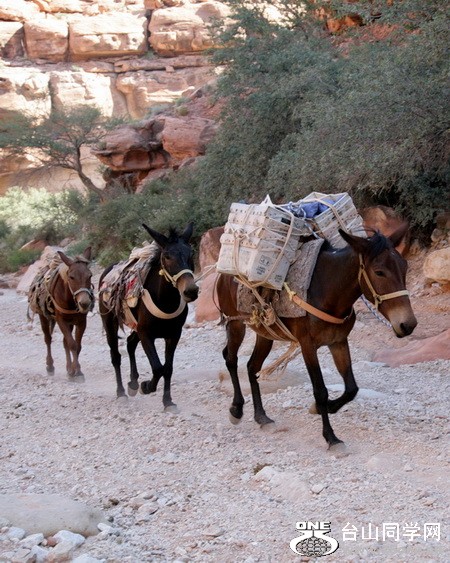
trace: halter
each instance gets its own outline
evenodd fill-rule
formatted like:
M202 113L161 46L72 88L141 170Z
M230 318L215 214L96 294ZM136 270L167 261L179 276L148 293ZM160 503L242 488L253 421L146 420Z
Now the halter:
M169 320L178 317L183 312L187 305L187 303L180 294L180 303L176 311L172 313L166 313L157 307L152 298L148 290L144 289L142 295L142 299L148 311L156 317L162 319ZM161 263L161 268L158 274L162 276L177 289L178 289L177 285L178 281L183 274L188 273L194 277L194 273L189 269L184 269L172 276Z
M59 312L66 314L75 314L80 312L78 302L75 298L78 294L84 292L88 293L91 303L90 309L91 311L94 301L94 294L92 288L83 287L75 291L72 290L68 277L68 269L60 268L57 272L60 276L67 284L76 305L76 309L69 310L62 307L57 303L52 294L54 287L56 284L57 275L53 278L53 282L51 286L51 292L49 292L50 296L55 307ZM84 259L79 261L84 262Z
M376 292L369 278L364 264L363 259L361 254L359 254L359 258L360 266L358 276L358 282L362 291L361 282L361 277L363 278L374 300L375 309L377 311L382 302L391 299L402 296L409 296L409 292L405 289L390 293L381 295Z
M194 278L194 274L192 270L188 269L183 269L173 276L169 274L169 273L161 263L161 270L159 271L159 275L163 276L166 280L167 281L173 285L173 287L177 288L177 283L179 279L183 274L188 273L192 275Z

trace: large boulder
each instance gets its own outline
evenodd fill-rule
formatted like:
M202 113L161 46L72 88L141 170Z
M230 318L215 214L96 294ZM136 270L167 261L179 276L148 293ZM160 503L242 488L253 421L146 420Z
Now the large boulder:
M23 24L19 22L8 22L0 21L0 57L7 59L12 59L18 57L22 57L24 53L23 45L24 41L24 37Z
M174 162L179 162L187 158L205 154L206 146L212 139L217 131L217 125L213 120L205 119L198 117L176 118L167 116L164 120L164 127L161 135L162 143L164 150L171 155Z
M73 60L88 59L88 58L132 55L139 55L145 53L147 48L146 30L147 22L146 18L126 13L107 13L89 18L80 18L70 22L70 53Z
M450 283L450 246L445 248L433 251L427 255L423 267L423 272L425 277L430 280L445 284Z
M377 231L381 232L384 236L389 236L405 225L405 220L395 212L395 210L389 207L381 205L369 207L362 210L360 213L363 220L363 225L369 236ZM410 234L408 230L402 240L397 247L397 250L403 255L407 254L410 246Z
M220 313L217 304L217 298L215 294L215 289L218 275L215 270L214 266L217 262L220 250L220 237L224 231L224 227L216 227L205 232L201 238L199 248L199 262L203 280L201 283L201 289L199 297L196 303L195 314L195 318L196 322L200 322L211 321L219 319Z
M96 535L98 531L98 523L106 523L106 518L101 510L90 507L83 502L77 501L55 494L31 494L19 493L0 495L0 516L12 526L25 530L27 534L41 533L45 536L49 536L65 530L85 536Z
M49 114L51 105L49 86L49 75L35 68L15 68L5 66L0 69L0 119L11 113L22 113L28 115L40 116Z
M133 119L141 119L146 116L151 108L172 103L181 98L189 95L212 78L213 72L210 66L195 69L194 73L191 68L174 69L173 67L168 67L164 70L147 71L141 70L121 74L117 77L116 84L117 89L126 97L128 112Z
M46 18L37 18L26 22L24 26L26 47L27 52L29 59L45 59L51 61L64 61L68 50L68 27L67 23L55 17L48 17Z
M164 167L168 161L170 155L164 155L160 136L163 126L163 122L157 119L144 120L134 125L124 125L108 133L105 139L103 148L92 151L101 162L107 165L111 170L116 171L129 172L139 170L149 170Z
M104 164L114 171L129 172L151 170L166 168L191 157L196 157L204 154L206 143L211 139L215 132L215 123L211 120L193 117L179 118L162 116L158 118L143 120L136 124L122 126L107 134L102 148L94 150L93 154Z
M391 367L397 367L404 364L414 364L422 362L431 361L438 359L450 359L450 329L447 330L435 336L418 341L414 341L399 349L384 350L376 353L373 359L376 362L382 362Z
M104 116L110 117L122 115L126 114L126 106L125 101L119 92L115 89L114 76L107 74L97 74L80 71L55 71L50 74L50 80L53 108L61 110L66 110L76 106L85 105L90 107L95 106L100 109Z
M39 9L35 3L24 0L0 0L0 20L22 22L29 21L36 17L39 13Z
M151 47L161 56L172 56L189 53L201 52L214 46L209 28L210 24L215 20L226 19L230 14L230 8L222 3L214 1L208 1L199 3L187 4L168 8L156 9L152 14L149 26Z

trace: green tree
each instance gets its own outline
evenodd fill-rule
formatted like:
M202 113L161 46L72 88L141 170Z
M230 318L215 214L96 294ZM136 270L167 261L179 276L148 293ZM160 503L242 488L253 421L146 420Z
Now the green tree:
M55 166L74 171L89 192L95 194L103 202L106 197L105 192L90 179L83 170L82 147L93 147L98 145L104 137L105 127L112 126L113 122L103 117L99 109L94 107L81 106L68 110L53 110L49 116L43 119L39 119L21 114L13 114L3 121L0 127L0 148L5 150L12 155L19 154L28 149L35 149L33 155L39 160L39 169L47 169Z
M449 124L448 83L448 5L436 0L405 0L388 7L386 2L352 2L351 11L363 14L365 25L339 37L331 36L317 19L318 2L282 1L277 4L283 16L282 21L274 22L267 18L261 4L232 0L236 23L222 35L223 48L213 55L215 62L225 64L225 71L219 83L219 95L227 99L219 134L210 147L199 173L200 183L216 195L218 204L240 199L261 200L267 192L275 199L298 199L312 191L332 192L347 191L361 204L377 202L391 205L402 211L418 228L430 227L435 212L448 204L448 128ZM322 2L337 15L349 10L348 2ZM374 39L381 26L390 33L382 41Z

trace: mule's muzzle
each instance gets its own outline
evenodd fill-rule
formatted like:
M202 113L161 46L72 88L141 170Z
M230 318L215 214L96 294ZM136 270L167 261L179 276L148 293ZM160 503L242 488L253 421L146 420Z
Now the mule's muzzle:
M401 322L397 325L392 325L393 330L398 338L402 338L411 335L417 325L417 320L414 315L413 317L403 322Z
M75 297L76 305L77 303L77 308L80 313L86 314L93 310L94 304L94 296L92 291L88 289L84 289L78 291Z
M198 297L199 292L199 288L196 284L192 284L185 288L182 293L183 298L186 302L190 302L195 301Z
M199 287L195 282L193 277L191 273L187 273L178 280L177 287L184 301L188 303L194 301L198 298L199 291Z

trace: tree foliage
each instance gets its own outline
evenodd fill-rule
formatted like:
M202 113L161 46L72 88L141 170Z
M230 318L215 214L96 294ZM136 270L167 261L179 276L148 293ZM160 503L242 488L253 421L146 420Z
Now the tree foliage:
M201 171L201 182L212 193L217 193L224 206L234 199L261 200L267 192L276 200L296 200L312 191L333 193L349 191L359 204L378 202L391 205L402 211L417 228L429 227L437 209L448 205L448 42L448 9L443 2L428 0L403 0L388 8L385 2L352 2L351 10L365 15L366 26L347 33L345 40L332 38L313 16L317 13L318 3L283 1L278 5L284 17L281 24L269 21L259 2L251 3L232 0L235 11L235 25L222 36L224 47L214 55L215 61L227 65L219 86L220 95L228 99L219 136L210 148ZM389 36L382 41L374 40L376 28L389 30ZM334 9L349 9L347 2L324 3Z
M78 176L87 190L95 194L103 201L105 197L105 192L90 179L83 171L83 163L82 148L97 146L103 138L106 126L112 126L114 123L104 118L98 108L85 106L80 106L67 110L53 110L47 118L40 119L22 114L18 115L14 114L2 122L0 129L0 148L5 150L10 154L20 154L25 150L36 149L32 154L39 162L39 168L49 168L55 166L74 171Z

